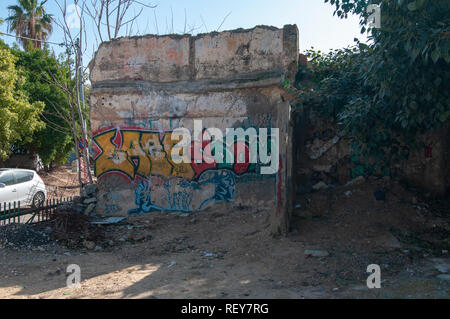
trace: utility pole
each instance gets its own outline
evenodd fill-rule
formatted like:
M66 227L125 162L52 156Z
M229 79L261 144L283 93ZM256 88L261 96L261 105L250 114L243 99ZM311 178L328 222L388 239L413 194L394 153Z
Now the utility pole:
M85 101L83 79L83 66L82 62L81 39L77 38L75 42L76 62L76 71L77 93L77 100L78 112L82 134L82 144L84 145L84 142L87 142L87 137L86 124L83 117L82 108L85 109ZM86 146L81 149L87 172L90 185L93 183L92 177L90 169L89 152L89 145L85 145ZM81 163L79 163L80 168L81 170Z

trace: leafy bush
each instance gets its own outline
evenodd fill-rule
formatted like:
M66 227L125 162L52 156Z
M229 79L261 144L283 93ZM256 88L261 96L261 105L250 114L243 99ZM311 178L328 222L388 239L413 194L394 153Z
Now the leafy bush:
M12 144L21 142L28 143L32 141L33 133L45 127L45 124L41 121L39 117L44 108L43 102L37 102L29 103L27 94L22 88L24 80L19 74L15 66L16 58L6 49L0 47L0 143L0 159L4 160L10 155Z
M310 50L307 54L312 61L310 68L300 67L296 85L299 90L299 105L305 104L312 105L324 116L334 116L342 132L351 138L354 153L366 161L375 161L381 170L389 167L392 162L406 158L410 150L422 146L418 138L420 134L440 127L450 117L450 92L448 84L450 80L449 56L450 44L450 0L437 0L397 1L383 0L376 2L381 4L381 29L369 29L369 44L358 43L353 47L324 54ZM366 31L364 26L368 18L367 7L370 1L362 0L324 0L336 6L335 14L343 18L353 13L361 16L362 33Z
M17 145L17 149L24 149L28 151L38 153L44 165L48 165L52 162L59 163L64 163L69 154L73 149L73 141L69 119L70 119L70 106L68 105L65 92L53 81L53 77L57 77L63 74L68 73L68 69L46 49L42 50L32 49L25 51L14 49L10 50L17 58L16 64L25 80L23 84L23 90L27 92L30 102L41 101L44 103L45 107L41 117L46 124L45 128L36 131L32 138L32 143L21 143Z

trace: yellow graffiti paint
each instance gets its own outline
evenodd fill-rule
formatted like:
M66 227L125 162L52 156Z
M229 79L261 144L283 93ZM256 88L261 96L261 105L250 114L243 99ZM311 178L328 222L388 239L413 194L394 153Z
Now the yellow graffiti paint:
M189 160L184 161L178 164L172 161L170 156L173 146L180 142L182 138L180 135L178 139L172 140L172 133L169 132L164 135L163 140L164 149L165 149L168 156L166 157L170 163L173 167L172 175L175 176L183 177L187 179L192 179L195 175L194 171ZM188 154L179 154L182 156L188 156Z
M102 152L95 161L96 175L100 176L106 172L115 171L123 172L134 180L137 174L143 177L149 177L150 175L173 176L177 176L192 179L195 175L190 163L175 164L170 158L171 151L173 147L179 140L172 141L171 133L166 133L161 143L159 133L155 132L145 132L130 130L125 130L117 132L120 136L122 142L119 150L112 140L117 137L115 130L100 134L93 139L100 148Z
M141 144L143 149L146 153L150 159L151 165L151 174L156 175L170 176L172 172L172 167L171 163L167 159L167 155L159 139L159 133L153 133L143 132L141 136Z
M135 174L135 169L133 165L128 161L128 155L126 151L121 150L117 150L117 147L112 143L112 139L116 136L116 131L109 131L98 136L94 137L95 142L100 148L102 152L96 160L95 163L95 167L96 175L99 176L109 171L115 170L120 171L126 174L133 179Z
M135 170L135 174L143 176L149 176L151 172L151 166L150 159L148 158L146 153L141 146L140 141L141 133L137 131L122 131L123 141L121 151L126 152L128 156L127 158L130 163L134 166Z

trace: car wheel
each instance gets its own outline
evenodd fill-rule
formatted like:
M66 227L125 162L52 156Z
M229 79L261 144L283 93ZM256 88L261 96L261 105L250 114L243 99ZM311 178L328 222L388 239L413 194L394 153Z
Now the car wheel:
M45 196L43 192L37 192L34 196L32 202L32 207L34 208L43 206L45 200Z

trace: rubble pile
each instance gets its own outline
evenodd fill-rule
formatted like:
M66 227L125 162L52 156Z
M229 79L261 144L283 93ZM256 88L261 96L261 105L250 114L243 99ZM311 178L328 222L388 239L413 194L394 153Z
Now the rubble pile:
M84 186L81 190L80 195L82 196L75 196L72 202L65 203L60 206L58 210L63 211L71 212L81 214L88 216L92 216L95 212L96 207L97 199L98 188L96 184L89 184Z
M92 243L95 247L95 242L103 241L104 233L100 227L91 223L91 218L95 211L97 200L97 195L98 189L96 184L90 184L83 187L80 193L81 196L74 197L73 201L60 205L54 213L51 219L51 237L59 242L59 243L71 248L80 248L87 245L85 243Z
M21 249L25 248L30 249L36 247L40 247L51 243L51 240L48 234L44 231L38 230L31 225L13 223L15 224L11 224L3 226L0 233L0 248L6 248Z
M93 225L90 218L86 215L75 213L72 211L59 209L52 217L50 225L51 229L51 237L59 243L71 248L77 248L86 247L86 242L92 243L95 248L95 243L103 241L104 237L104 230L97 225Z

